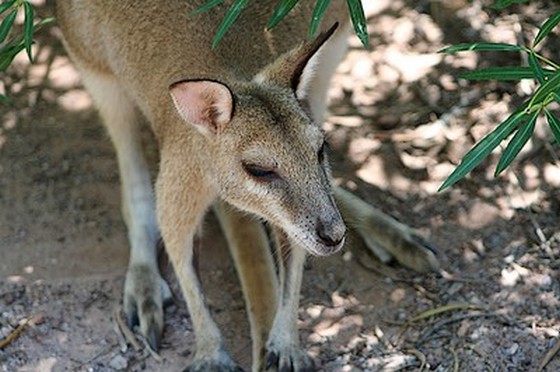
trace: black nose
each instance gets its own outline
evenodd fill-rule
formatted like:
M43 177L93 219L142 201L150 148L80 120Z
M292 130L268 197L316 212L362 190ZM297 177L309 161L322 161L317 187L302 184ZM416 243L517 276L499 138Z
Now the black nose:
M322 244L329 247L334 247L340 245L343 241L346 235L346 227L342 224L326 224L320 220L319 220L317 224L316 232Z

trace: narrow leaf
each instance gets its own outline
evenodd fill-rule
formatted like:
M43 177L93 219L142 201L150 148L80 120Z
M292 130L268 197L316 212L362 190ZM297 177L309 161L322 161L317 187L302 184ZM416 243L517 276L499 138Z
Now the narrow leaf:
M0 5L0 14L2 14L11 7L13 6L16 0L12 0L5 2L1 4Z
M533 48L534 48L557 26L560 21L560 12L557 12L547 19L543 25L542 25L533 42Z
M271 29L275 27L293 8L298 2L298 0L282 0L278 6L273 13L267 24L267 29Z
M452 54L454 53L466 51L523 51L526 49L517 45L502 43L480 42L465 44L458 44L450 46L437 52L442 53Z
M24 26L24 34L25 48L30 61L33 62L32 53L33 36L34 30L33 24L34 18L34 10L32 5L28 1L24 1L24 9L25 13Z
M528 60L529 66L533 73L536 78L540 84L544 84L546 79L544 70L537 60L536 53L533 51L531 51L528 56Z
M502 81L513 80L515 81L523 79L534 79L535 75L531 67L524 66L526 67L518 66L520 67L494 67L481 69L457 75L461 78L472 80L498 80ZM555 71L547 69L541 69L545 77L553 75Z
M521 120L526 116L525 109L529 104L525 103L505 120L501 123L490 133L477 143L463 158L461 162L442 184L438 190L441 191L455 183L461 179L474 168L498 146L501 141L511 134Z
M219 26L213 41L212 46L213 49L217 47L217 46L224 36L227 31L239 16L248 3L248 0L236 0L231 6L229 10L228 10Z
M11 102L10 98L5 95L1 94L0 95L0 103L5 104L9 104Z
M559 89L560 81L560 71L558 71L550 77L545 83L538 87L530 101L529 106L530 108L537 104L542 104L547 97L553 92Z
M309 36L311 39L315 36L319 25L324 14L331 0L317 0L312 14L312 18L310 23Z
M4 41L12 28L15 19L17 14L17 9L13 9L4 19L0 25L0 43Z
M193 15L205 12L218 5L224 2L224 0L211 0L209 1L200 7L192 11L191 14L193 14Z
M497 0L492 7L493 8L499 10L501 10L513 4L520 4L529 2L531 0Z
M50 24L55 23L53 22L57 19L54 17L48 17L42 19L34 25L35 32L41 29L43 27Z
M22 42L22 44L12 47L5 51L3 50L0 54L0 71L5 71L10 64L18 53L25 48L25 46Z
M556 140L557 144L560 144L560 120L553 114L549 111L550 110L545 109L545 112L549 126Z
M510 165L513 160L519 153L524 146L530 138L534 130L536 120L540 112L536 109L531 115L527 122L521 125L519 129L505 148L496 168L495 176L499 175L502 171Z
M368 44L369 42L368 37L367 26L366 22L365 15L362 5L361 0L347 0L347 4L356 35L361 41L365 48L368 48Z

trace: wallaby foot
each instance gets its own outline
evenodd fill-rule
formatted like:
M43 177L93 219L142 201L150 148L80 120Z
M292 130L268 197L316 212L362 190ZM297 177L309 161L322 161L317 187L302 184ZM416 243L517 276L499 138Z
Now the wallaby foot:
M160 276L156 270L147 265L139 265L130 266L126 276L124 294L124 310L129 328L139 324L142 335L144 336L153 350L157 350L160 344L161 337L163 330L163 304L171 299L171 293L167 284Z
M207 357L202 359L194 360L192 364L183 370L183 372L240 372L245 371L241 367L234 362L228 352L224 350L221 350L210 358Z
M298 372L315 371L315 365L313 360L306 352L301 349L299 345L278 345L273 342L268 342L266 348L266 353L265 357L266 363L266 371Z
M413 229L399 222L375 208L356 196L340 187L335 187L335 198L338 206L348 226L358 234L369 250L377 256L381 261L387 262L394 258L402 265L421 273L438 270L439 264L436 254L438 249Z

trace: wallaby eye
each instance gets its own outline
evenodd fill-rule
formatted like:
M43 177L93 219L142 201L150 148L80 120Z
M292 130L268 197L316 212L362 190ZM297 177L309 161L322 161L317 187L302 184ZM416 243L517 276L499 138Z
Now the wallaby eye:
M247 164L243 163L243 167L246 172L253 177L259 180L267 181L271 181L280 178L277 172L273 169L268 167L251 164Z

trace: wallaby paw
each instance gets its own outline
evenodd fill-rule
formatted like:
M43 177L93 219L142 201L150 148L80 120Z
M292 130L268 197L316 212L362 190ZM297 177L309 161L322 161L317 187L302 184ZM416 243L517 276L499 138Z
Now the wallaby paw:
M315 365L313 359L306 353L298 347L276 347L270 344L266 347L265 362L266 360L265 369L267 371L290 372L310 372L315 370Z
M438 252L437 248L425 238L418 233L412 230L410 230L407 234L403 236L397 248L393 253L395 259L402 265L421 273L439 270L439 262L436 256Z
M129 328L132 328L139 324L141 332L152 349L157 351L159 347L163 330L163 302L166 294L170 299L170 290L161 278L158 272L146 265L137 265L129 268L126 277L124 295L124 310Z
M390 234L390 239L382 244L373 240L371 236L362 236L367 247L383 261L388 261L387 256L391 259L393 259L403 266L420 273L424 273L432 271L437 271L439 268L439 262L437 257L438 249L429 241L413 229L403 226ZM382 252L378 252L381 248Z
M234 362L227 352L223 351L216 356L218 357L210 358L195 359L192 364L182 371L184 372L243 372L244 370L238 365Z

